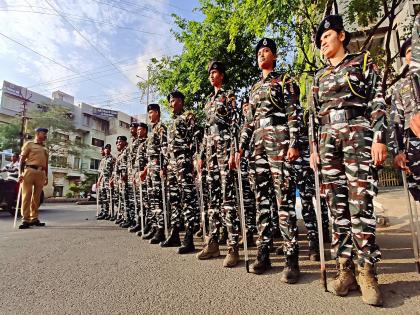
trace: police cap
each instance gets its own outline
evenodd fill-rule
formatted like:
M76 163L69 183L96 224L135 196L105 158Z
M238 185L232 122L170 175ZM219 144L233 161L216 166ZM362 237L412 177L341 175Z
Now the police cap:
M224 64L220 61L213 61L209 64L208 71L208 75L210 75L210 73L212 70L216 70L223 74L223 78L224 76L222 83L225 84L228 82L228 78Z
M138 128L139 124L137 122L133 122L130 124L130 128Z
M407 49L411 47L412 43L412 38L410 37L406 39L402 45L400 49L400 56L405 58L406 54Z
M111 144L106 144L104 148L104 149L108 149L111 150Z
M43 128L39 127L40 128L36 128L35 132L41 132L48 133L48 129L47 128Z
M345 31L342 17L339 15L329 15L322 20L318 27L316 34L315 42L318 49L322 48L321 47L321 37L324 32L328 30L334 30L339 33L339 32L344 31L345 33L345 39L343 43L344 47L345 47L349 44L350 40L350 33L346 31Z
M179 98L183 100L184 102L185 96L182 92L175 90L173 91L172 92L168 94L167 99L169 102L171 98Z
M117 142L118 140L127 141L127 137L125 136L118 136L117 138Z
M157 104L151 103L153 104L149 104L147 107L147 111L148 113L151 109L152 110L156 111L160 113L160 106Z

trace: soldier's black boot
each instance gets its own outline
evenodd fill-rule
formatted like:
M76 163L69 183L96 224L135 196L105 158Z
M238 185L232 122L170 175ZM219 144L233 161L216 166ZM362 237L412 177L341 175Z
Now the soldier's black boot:
M121 216L117 218L115 222L115 224L120 224L124 221L124 217L122 216Z
M179 228L176 226L174 226L171 230L171 231L168 238L162 242L160 244L161 247L177 247L181 246L181 243L179 233Z
M142 239L147 240L149 240L153 238L156 232L157 228L153 227L149 232L150 233L145 233L142 238Z
M127 220L123 222L120 226L122 227L120 228L127 228L131 227L133 223L132 222L130 219L127 219Z
M102 211L97 217L96 219L99 220L104 220L105 219L105 215Z
M272 237L276 239L277 238L282 238L281 232L279 227L277 226L273 226L272 229Z
M181 248L180 246L178 249L178 253L181 254L185 254L195 252L195 248L193 240L193 232L191 229L187 229L184 239L182 242Z
M158 228L156 232L153 237L153 238L150 239L150 244L159 244L159 243L164 241L165 239L164 229L162 228Z
M309 246L309 259L312 261L318 261L320 260L320 256L318 240L310 240L309 243L308 248Z
M250 272L256 274L261 274L263 273L271 267L271 262L269 258L269 250L268 246L262 246L258 248L258 251L256 259L250 266Z
M228 238L228 234L227 227L225 226L223 226L218 243L220 245L226 245L227 243Z
M152 229L152 228L151 224L148 224L147 221L144 227L144 235L147 235ZM141 230L137 232L136 235L140 237L143 235L143 230L142 232Z
M141 225L137 223L138 224L136 224L128 229L129 232L131 233L135 233L141 231Z
M286 283L293 284L297 282L299 278L300 274L299 266L298 261L298 254L294 254L296 255L287 256L286 259L286 263L284 268L281 274L281 281Z
M254 241L253 232L253 230L249 230L246 232L247 246L248 248L253 247L257 246L256 245ZM242 238L241 240L238 244L240 248L242 248L244 247L244 243Z

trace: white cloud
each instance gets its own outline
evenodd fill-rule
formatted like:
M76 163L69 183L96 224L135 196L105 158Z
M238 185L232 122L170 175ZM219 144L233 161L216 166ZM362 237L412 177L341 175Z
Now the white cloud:
M129 98L139 94L135 84L139 80L136 75L147 78L147 66L151 58L170 55L179 50L179 45L172 37L170 33L169 15L173 8L162 1L144 0L115 1L107 0L47 0L58 10L89 40L90 44L61 17L54 12L45 0L0 0L0 32L28 46L32 49L78 72L95 71L104 71L88 76L101 84L93 83L85 76L76 80L74 73L0 36L0 67L15 68L17 80L24 77L29 86L67 77L69 81L52 82L32 88L48 95L57 88L75 96L79 101L85 101L84 97L103 94L102 100L109 98L111 103L127 101L115 107L133 114L139 112L139 101L127 102ZM125 77L109 64L109 60L116 62L123 60L132 66L119 65L118 68L123 69ZM147 32L163 34L163 37L127 29L120 29L117 25ZM2 12L7 5L10 10L25 11L29 12ZM78 18L104 21L104 23L94 23ZM53 15L34 13L35 12L52 13ZM0 80L11 80L7 77L0 77ZM101 53L100 55L91 45L95 46ZM107 6L105 2L115 6ZM13 82L17 84L24 84L20 82Z

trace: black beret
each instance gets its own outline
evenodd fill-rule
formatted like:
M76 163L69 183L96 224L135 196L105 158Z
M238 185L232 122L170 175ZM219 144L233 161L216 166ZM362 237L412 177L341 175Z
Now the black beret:
M402 45L400 49L400 55L401 57L405 57L406 56L406 52L409 47L411 47L412 43L412 38L410 37L406 39Z
M263 47L267 47L271 50L274 55L277 53L277 48L276 44L273 39L267 38L262 38L258 43L256 47L256 51L255 52L257 57L258 55L258 51Z
M337 31L335 32L339 32L344 31L345 33L345 39L343 43L344 47L345 47L349 44L350 40L350 33L346 31L345 31L343 21L342 17L339 15L329 15L322 20L318 27L316 34L315 42L318 49L322 48L321 47L321 37L324 32L331 29Z
M111 144L106 144L104 148L104 149L108 149L111 150Z
M156 111L160 113L160 106L157 104L151 103L153 104L149 104L147 107L147 111L148 113L151 109L152 110Z
M125 136L118 136L117 138L117 142L118 140L127 141L127 137Z
M221 73L223 74L224 78L222 83L225 84L228 82L228 77L226 73L226 70L224 64L220 61L213 61L209 64L208 71L208 75L210 74L211 70L217 70Z
M136 128L140 125L136 122L133 122L130 124L130 128Z
M172 91L167 97L167 99L169 102L171 98L179 98L183 100L185 99L185 95L182 92L176 90Z
M142 128L146 128L144 129L148 130L148 125L145 123L141 122L140 124L139 122L139 127Z
M48 133L48 129L47 128L43 128L39 127L40 128L36 128L35 132L41 132Z

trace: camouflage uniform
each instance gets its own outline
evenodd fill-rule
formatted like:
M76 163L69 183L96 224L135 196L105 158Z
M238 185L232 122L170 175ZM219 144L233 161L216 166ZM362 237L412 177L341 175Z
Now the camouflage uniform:
M206 115L205 132L201 154L201 160L205 162L207 169L207 179L209 187L209 194L210 198L209 209L209 218L211 234L214 238L218 239L219 235L219 230L223 224L221 214L221 209L225 214L229 238L228 245L233 246L237 245L239 236L239 221L235 204L234 172L229 170L228 163L231 152L232 139L231 138L231 130L232 108L228 95L224 89L220 89L216 94L212 93L209 97L204 109Z
M123 216L128 214L129 208L128 192L127 181L123 179L127 177L128 173L127 172L127 162L128 158L127 151L127 146L125 148L118 152L115 163L114 170L114 174L113 176L114 180L114 184L115 196L119 209L119 215ZM129 218L125 217L126 221Z
M101 162L102 164L102 185L101 183L102 200L103 200L101 213L105 214L103 215L107 217L110 213L109 214L111 203L110 201L111 197L111 188L109 184L112 174L115 161L115 160L111 154L109 154L103 158Z
M412 44L411 61L409 66L411 75L413 79L413 84L418 87L420 87L420 12L416 17L414 23L412 34ZM412 115L418 111L420 100L420 95L416 95L416 99L417 105Z
M246 151L240 162L240 168L242 180L243 198L245 214L245 222L247 231L253 233L256 229L256 207L255 196L254 191L251 186L251 176L252 170L250 170L252 164L249 160L249 150ZM234 112L233 126L233 130L234 136L237 140L239 146L239 138L244 122L244 118L239 109Z
M319 246L318 241L318 235L316 214L313 199L315 195L315 175L313 171L310 167L310 152L308 134L307 122L304 121L300 126L299 145L299 151L300 155L298 159L290 163L292 167L291 171L292 179L293 177L292 183L294 187L293 191L298 190L301 199L302 207L302 215L307 232L307 237L309 242L310 249L314 249L318 250ZM322 224L323 230L327 237L329 228L328 209L325 199L321 197ZM296 198L296 193L292 195Z
M385 102L381 93L381 80L376 66L372 61L368 53L347 54L337 66L328 66L317 73L314 82L313 90L317 116L318 134L310 139L319 139L322 183L321 192L326 197L333 220L333 229L332 250L338 257L351 258L353 249L357 250L359 266L363 267L365 263L374 264L380 259L381 255L375 236L376 225L372 200L377 192L377 181L371 155L371 143L385 143L385 137L387 126L385 107Z
M162 191L160 171L162 167L161 163L165 163L164 152L167 146L167 127L160 121L153 125L152 130L149 134L147 140L147 146L146 153L148 162L147 167L147 185L149 204L153 217L152 221L153 223L153 227L160 229L164 229L164 220L162 196Z
M146 152L147 138L142 139L139 137L137 151L134 166L135 172L139 173L143 171L147 165L147 159ZM153 216L149 204L148 198L147 181L142 182L142 192L143 214L146 224L152 224ZM140 183L139 182L136 188L137 205L138 215L140 215ZM139 176L135 175L137 180L139 180ZM139 220L138 224L140 222L140 218Z
M407 177L409 189L413 197L416 201L420 201L420 140L411 130L409 126L411 118L416 106L413 94L411 78L410 76L406 76L397 83L392 94L392 105L391 118L393 125L392 132L390 138L390 146L394 155L396 155L400 152L405 152L408 160L407 165L411 172Z
M279 217L281 233L284 239L283 250L286 256L297 256L298 252L296 217L294 206L292 202L292 190L290 168L286 159L286 155L289 148L297 148L298 143L299 121L296 105L296 97L291 84L285 83L285 76L281 76L275 72L270 72L266 78L262 78L252 87L250 97L250 109L241 135L240 148L243 152L248 148L252 138L254 145L252 155L255 165L255 178L257 213L257 221L259 232L257 243L258 248L268 248L272 239L272 209L273 195L275 196Z
M169 191L169 199L171 211L171 228L175 227L179 228L180 223L181 213L184 217L184 221L189 229L192 231L198 218L198 213L197 194L194 183L193 170L193 154L192 150L194 133L193 126L185 113L181 112L178 116L174 114L172 122L168 132L168 148L166 156L168 168L167 171Z
M127 186L127 192L128 196L127 201L128 206L127 217L129 222L134 222L137 214L135 211L136 207L134 197L134 192L133 179L135 175L135 169L136 157L138 149L140 142L139 138L135 137L132 137L132 142L128 145L126 150L127 158L127 173L128 177ZM136 189L136 199L139 194L138 189Z

